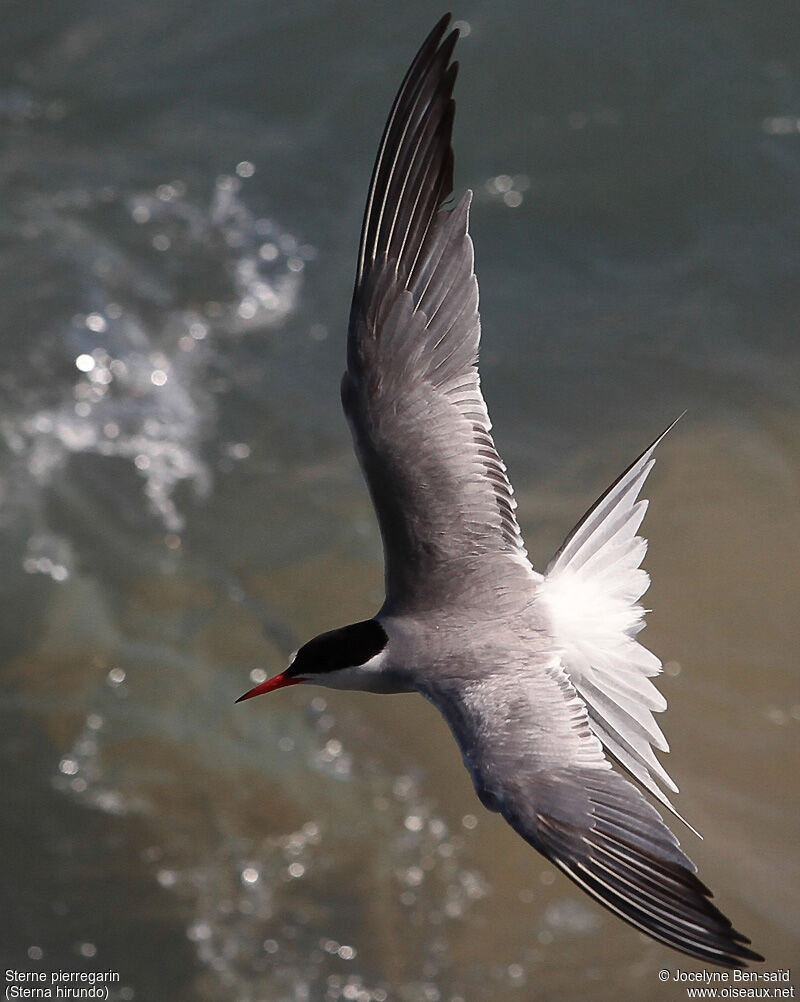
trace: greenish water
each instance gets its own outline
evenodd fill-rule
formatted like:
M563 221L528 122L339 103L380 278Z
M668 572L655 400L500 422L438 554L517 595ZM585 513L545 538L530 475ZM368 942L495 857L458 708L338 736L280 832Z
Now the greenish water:
M699 969L598 909L478 804L446 726L422 700L297 689L234 708L254 669L279 670L291 649L313 632L372 614L381 599L380 539L337 401L355 251L372 157L398 80L439 9L355 3L72 0L45 5L6 4L0 46L0 537L4 813L0 948L6 969L119 971L111 998L149 1000L480 1002L501 999L678 1000L685 989L658 981L659 969ZM671 772L683 790L677 806L706 837L678 834L723 908L777 969L798 961L798 626L800 406L800 18L794 3L569 3L473 3L453 14L468 23L457 87L456 186L476 189L472 220L484 327L483 384L533 560L541 568L581 512L657 432L685 408L648 484L649 645L663 660Z

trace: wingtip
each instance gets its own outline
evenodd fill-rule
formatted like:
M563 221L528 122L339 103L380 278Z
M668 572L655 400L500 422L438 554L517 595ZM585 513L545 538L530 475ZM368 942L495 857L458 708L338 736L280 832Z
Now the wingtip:
M451 21L452 15L449 11L442 15L431 30L423 46L436 39L437 47ZM458 34L458 29L453 30Z
M627 782L611 771L593 776L584 788L590 790L591 822L584 827L571 816L566 822L553 811L537 812L537 824L533 839L529 828L510 821L525 838L601 904L638 929L685 954L725 967L744 967L749 962L763 961L763 957L749 947L749 939L733 927L729 918L712 903L710 890L696 877L696 867L684 853L659 816ZM544 790L540 801L547 801ZM629 796L625 809L625 790Z
M443 64L446 68L446 74L452 75L448 82L448 86L452 91L459 68L459 63L457 60L451 61L456 44L460 37L460 33L458 29L453 29L443 40L436 50L437 56L442 60Z

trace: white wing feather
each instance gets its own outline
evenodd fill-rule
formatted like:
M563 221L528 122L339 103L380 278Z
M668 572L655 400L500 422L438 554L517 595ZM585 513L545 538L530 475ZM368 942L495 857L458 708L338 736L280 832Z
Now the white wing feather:
M654 754L653 747L666 752L669 746L652 713L665 710L667 702L649 679L661 672L661 661L635 639L644 625L645 611L639 601L649 586L649 575L640 567L648 545L637 533L647 508L647 501L637 499L654 462L653 451L675 422L635 461L583 517L548 566L539 594L570 680L586 704L592 729L607 749L629 773L685 823L658 784L676 793L677 787Z

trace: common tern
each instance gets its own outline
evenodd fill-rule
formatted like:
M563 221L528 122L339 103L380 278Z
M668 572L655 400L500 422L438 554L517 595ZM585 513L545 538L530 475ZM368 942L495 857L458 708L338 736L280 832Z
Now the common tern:
M385 693L418 692L441 710L455 737L480 800L599 903L646 934L700 960L733 968L762 959L716 907L672 832L638 789L613 768L606 752L660 803L673 811L664 789L678 790L652 750L669 748L652 714L667 703L650 679L661 670L661 661L637 642L645 611L639 601L650 581L641 564L647 544L637 533L648 502L638 499L662 435L633 462L578 522L542 574L529 561L517 520L513 491L492 438L478 373L480 327L477 284L468 225L471 190L452 208L443 207L453 188L453 88L458 64L450 61L459 31L447 32L449 14L438 22L412 62L389 114L372 175L361 236L340 396L377 515L384 548L386 599L374 618L322 634L299 648L285 671L247 691L240 700L298 683Z

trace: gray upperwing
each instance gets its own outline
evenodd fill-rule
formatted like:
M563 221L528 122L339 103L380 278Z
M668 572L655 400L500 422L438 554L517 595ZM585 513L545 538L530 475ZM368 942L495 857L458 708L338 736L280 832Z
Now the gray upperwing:
M716 964L738 968L748 961L764 959L747 947L748 941L710 901L711 894L696 876L696 868L658 814L633 785L611 769L598 740L591 731L586 709L557 659L527 663L517 654L499 671L470 669L470 683L434 680L428 698L442 710L458 742L482 803L501 815L524 838L598 902L640 930L682 952Z
M461 586L476 558L488 554L513 556L507 566L530 571L515 514L513 492L490 434L491 425L480 388L477 366L480 332L477 283L473 270L473 246L467 231L470 191L452 211L440 209L452 188L452 90L457 64L449 64L456 32L441 41L448 21L443 18L421 48L397 96L379 150L367 204L348 337L348 367L342 382L342 400L379 520L385 551L388 600L398 605L442 595L442 588Z

